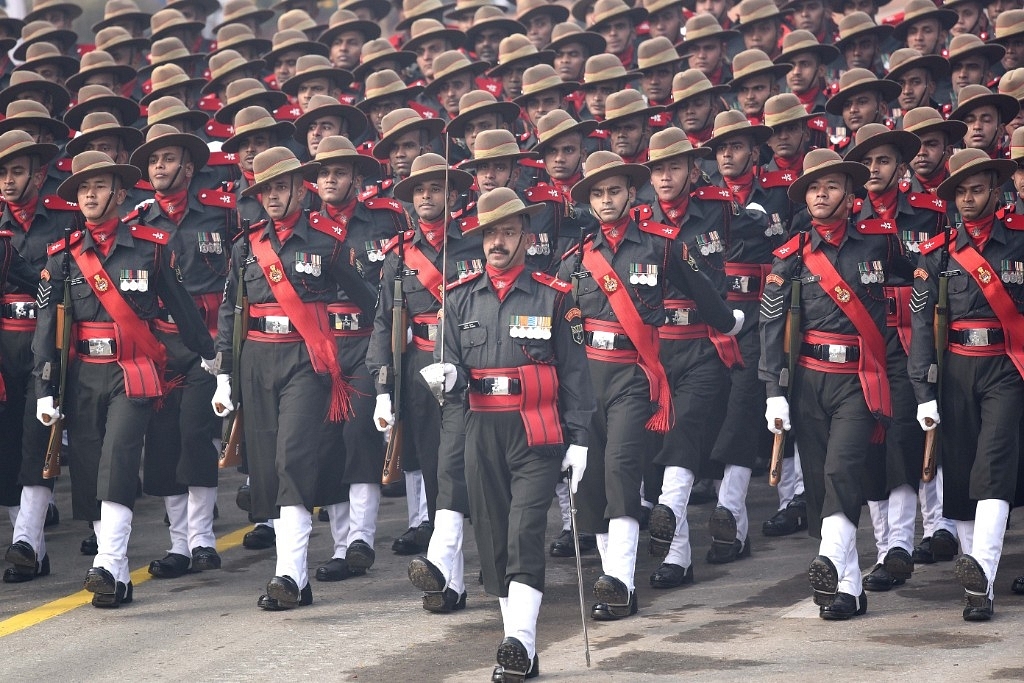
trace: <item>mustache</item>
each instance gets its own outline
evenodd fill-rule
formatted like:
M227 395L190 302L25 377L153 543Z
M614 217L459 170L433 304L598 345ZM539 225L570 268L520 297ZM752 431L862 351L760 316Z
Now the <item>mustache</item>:
M498 254L507 255L511 252L505 249L496 247L489 250L487 254Z

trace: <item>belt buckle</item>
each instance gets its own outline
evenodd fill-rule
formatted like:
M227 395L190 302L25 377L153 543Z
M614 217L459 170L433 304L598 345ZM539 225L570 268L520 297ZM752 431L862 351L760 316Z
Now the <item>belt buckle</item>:
M615 348L616 334L612 332L600 331L595 331L591 333L592 336L591 347L601 350L614 350Z
M505 396L510 395L510 380L506 377L495 377L485 380L485 389L487 389L487 394L495 396Z
M742 275L738 276L733 276L733 283L732 288L734 292L743 293L749 293L750 277L751 276Z
M438 323L427 323L427 337L428 341L432 342L436 342L438 334Z
M27 319L31 320L36 319L37 308L35 303L31 302L16 302L13 304L14 318L20 320Z
M89 356L114 356L113 345L113 340L108 338L102 338L100 339L89 339L88 342Z
M976 328L967 330L967 341L966 346L985 346L990 345L990 330L985 328Z
M263 332L273 334L287 334L291 332L289 318L286 316L265 316L263 319Z
M336 313L334 316L334 329L342 331L358 331L360 327L359 323L358 316L344 313Z
M688 326L690 323L690 313L692 309L686 308L682 308L680 309L673 309L669 311L668 322L670 325L681 326Z
M828 361L832 363L847 363L847 354L849 346L830 344L826 345L828 356Z

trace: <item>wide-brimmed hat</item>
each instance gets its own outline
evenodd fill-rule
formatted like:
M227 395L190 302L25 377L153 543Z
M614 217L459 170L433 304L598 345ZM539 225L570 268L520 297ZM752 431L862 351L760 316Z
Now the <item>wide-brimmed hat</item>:
M291 122L275 120L269 111L263 107L254 105L245 107L238 111L233 118L233 134L222 143L221 150L230 153L235 153L239 150L243 139L257 132L264 132L273 136L276 142L283 141L294 133L294 127Z
M1007 95L1019 101L1024 100L1024 66L1009 70L1000 77L997 89L998 93Z
M198 64L206 67L207 54L201 53L195 53L189 50L178 37L170 36L155 41L152 43L148 57L148 63L141 66L138 72L141 79L147 78L158 67L165 64L176 64L188 73L196 73Z
M489 0L456 0L453 7L444 13L444 19L459 23L471 22L474 14L480 8L486 6L490 6Z
M151 16L150 20L151 36L151 40L158 40L164 37L168 33L184 29L197 32L202 31L205 25L201 22L193 20L188 20L179 10L172 8L166 8L158 11Z
M519 0L516 4L516 12L515 19L520 23L524 25L529 22L532 18L543 14L547 14L551 17L553 25L567 21L570 15L569 9L562 5L545 0Z
M443 180L447 177L448 187L452 190L462 193L468 191L474 182L474 177L466 171L451 168L442 156L434 153L428 153L419 156L414 159L411 165L410 175L395 185L393 191L395 198L402 201L411 202L416 185L431 180Z
M611 94L606 99L604 120L599 123L598 128L607 129L633 117L641 117L645 120L650 117L665 111L666 107L662 106L648 106L644 97L639 91L631 89L624 89Z
M806 122L821 115L816 112L808 113L806 109L797 96L791 93L780 93L780 94L769 97L764 106L764 124L770 128L791 123Z
M177 9L191 5L199 8L207 15L211 15L221 9L220 1L216 0L170 0L166 5L166 7Z
M77 193L79 185L90 178L101 175L111 174L120 179L123 188L133 188L141 177L140 169L128 164L117 164L105 153L97 151L85 151L72 158L72 174L58 186L56 193L60 198L70 202L78 202Z
M948 49L948 61L951 66L969 56L976 55L981 56L989 64L994 64L1000 61L1005 54L1005 47L995 43L986 43L979 36L970 33L953 36Z
M293 137L301 143L305 145L308 129L316 119L326 116L339 117L345 126L348 136L357 138L368 128L369 123L365 114L354 106L340 103L337 98L326 95L320 94L310 98L305 112L294 121L295 129Z
M601 180L617 176L625 176L632 187L639 187L648 181L650 177L650 169L642 164L626 163L619 155L609 151L600 150L589 155L583 163L583 178L571 187L571 197L575 202L588 203L591 187Z
M839 80L839 87L833 96L828 99L825 106L828 113L841 116L844 103L853 96L867 92L876 92L882 95L883 103L887 104L898 97L902 91L901 86L894 81L885 79L880 79L869 70L861 68L854 68L842 74Z
M213 117L218 123L231 124L236 114L241 110L250 106L260 106L272 112L288 103L288 96L280 91L268 89L263 81L253 78L243 78L230 82L226 89L226 100Z
M367 115L371 107L381 100L397 97L407 102L416 98L424 90L422 85L408 86L394 70L384 69L379 71L375 71L367 76L364 85L364 98L354 105ZM482 92L477 89L470 92Z
M903 130L913 133L919 137L929 132L937 131L946 133L950 143L957 143L962 140L968 129L967 125L962 121L950 119L946 120L936 109L929 107L916 107L905 114L902 122Z
M52 104L52 111L58 115L66 110L71 100L71 95L64 87L45 79L34 71L16 71L11 74L8 87L0 91L0 110L5 110L9 103L18 99L26 92L41 92L50 97Z
M231 49L238 51L245 47L250 47L253 54L262 54L273 48L270 40L257 37L247 25L234 23L225 26L216 32L216 43L217 49L212 51L211 55L226 49Z
M593 31L603 25L616 19L625 17L631 20L635 26L647 19L648 11L642 7L632 7L622 0L598 0L594 4L594 9L590 25L586 27L588 31Z
M715 17L709 14L696 14L686 21L685 26L684 39L677 43L677 49L680 54L686 54L697 41L712 39L728 41L739 36L739 31L723 29Z
M358 33L363 37L364 41L378 39L381 35L381 26L374 22L361 19L351 11L346 9L337 9L329 19L328 28L319 35L317 41L330 46L336 37L345 32L351 31Z
M993 93L984 85L971 84L962 88L959 94L958 105L949 115L950 119L964 120L969 112L982 106L990 105L995 107L999 114L1001 123L1006 123L1010 121L1019 113L1021 106L1018 100L1008 95L999 93Z
M277 31L294 30L301 32L311 41L315 40L323 31L327 29L327 24L320 24L306 11L302 9L294 8L286 11L278 17L277 24Z
M49 143L37 143L29 133L21 130L10 130L0 135L0 165L9 160L21 156L38 157L40 166L46 165L60 153L59 146Z
M580 88L580 83L573 81L563 81L552 66L545 64L530 66L524 73L522 80L522 94L511 101L522 108L529 99L545 91L557 90L560 97L564 97L574 92Z
M32 9L25 14L24 21L29 22L44 19L47 14L52 11L60 11L65 13L70 20L76 19L83 14L83 8L78 4L64 0L34 0L32 3Z
M570 8L571 16L581 23L585 22L587 13L594 8L596 0L575 0Z
M481 231L508 219L518 216L533 216L543 211L545 207L542 203L526 204L519 195L513 189L505 187L499 187L481 195L477 201L477 221L462 232L466 234ZM528 231L527 226L524 222L524 230Z
M667 9L674 8L683 9L690 0L642 0L641 4L648 12L648 19L652 15Z
M108 52L114 49L123 48L132 48L140 50L148 50L151 45L150 39L142 37L136 38L126 29L120 26L110 26L100 30L95 35L95 41L96 49Z
M146 139L144 143L137 147L131 155L129 163L139 168L142 174L142 178L148 181L148 164L150 155L158 150L170 147L180 147L187 150L196 170L203 168L209 159L210 151L206 143L196 135L181 132L173 126L165 124L155 124L150 126L146 134Z
M111 55L104 51L97 49L86 53L81 60L78 72L66 79L66 87L71 91L77 91L85 83L87 79L98 74L112 74L117 83L126 83L134 78L137 70L129 66L116 63Z
M820 43L814 34L805 30L794 30L784 36L781 53L775 58L774 62L790 62L797 54L810 53L815 55L820 63L826 65L830 64L840 56L840 51L832 45Z
M412 23L410 31L410 39L402 45L403 49L414 52L421 43L435 39L447 40L452 49L463 47L466 41L465 33L454 29L450 29L440 22L434 19L418 19Z
M149 103L147 110L146 126L141 129L144 134L153 125L177 120L183 122L186 130L204 129L209 120L209 116L201 110L188 108L183 101L174 96L167 95L156 99Z
M499 129L480 132L477 136L474 143L473 157L461 163L459 168L472 169L482 163L493 161L497 159L507 159L514 162L527 158L533 158L533 154L521 151L515 135L507 130Z
M491 113L496 114L499 120L511 124L520 114L520 108L515 102L499 101L490 93L481 89L475 89L461 96L459 103L459 114L448 123L445 130L449 135L456 137L464 137L466 125L473 119L483 115Z
M738 30L742 33L751 25L767 19L776 19L781 22L782 18L782 14L775 2L772 0L744 0L736 6L734 11L738 18L737 25Z
M465 31L468 46L474 46L479 33L484 30L497 30L502 31L507 35L526 33L526 27L518 21L508 17L505 11L493 5L488 5L479 8L475 11L472 26Z
M28 54L29 48L36 44L43 42L53 45L58 54L63 54L77 42L78 37L75 32L65 29L59 29L50 22L40 20L26 23L21 30L21 43L11 52L11 56L17 61L26 61L30 58Z
M488 70L489 65L485 62L471 62L460 50L448 50L437 55L433 60L433 79L424 88L423 92L426 97L434 97L445 84L446 79L461 73L468 74L472 79Z
M933 0L908 0L904 8L903 18L894 28L893 36L899 43L905 43L909 29L914 24L927 19L936 19L940 25L940 29L949 31L958 21L959 17L956 11L942 7L937 7Z
M45 106L33 100L16 100L8 104L5 111L5 117L0 123L0 133L10 130L19 128L23 125L34 124L51 132L56 140L62 141L67 139L70 131L66 124L53 118Z
M121 26L129 22L139 22L144 26L148 26L152 15L148 12L142 11L135 0L107 0L104 7L103 19L92 25L91 30L95 33L112 26Z
M223 50L218 52L210 58L209 63L210 79L200 90L203 95L214 93L233 75L243 72L250 74L257 74L265 64L259 60L248 60L236 51L232 50Z
M354 12L359 9L368 9L375 19L379 20L388 16L392 10L392 4L387 0L340 0L338 3L338 9L345 9Z
M373 156L380 160L387 160L395 139L409 132L416 130L423 130L427 132L430 140L441 133L445 125L442 120L435 118L427 119L411 108L401 108L390 112L383 117L381 122L382 132L382 137L372 149Z
M845 155L845 159L850 161L859 162L872 150L884 145L891 145L899 151L902 162L909 163L917 154L920 148L921 141L914 133L903 130L891 130L883 124L877 123L869 123L861 127L855 134L855 145L849 149Z
M649 144L649 160L643 164L649 168L658 163L679 157L688 156L703 158L712 157L713 151L709 148L704 146L694 147L683 130L677 127L668 127L652 135Z
M75 73L79 67L79 61L62 53L60 49L53 43L43 41L30 44L23 57L24 61L13 70L29 70L33 71L45 65L56 65L66 77ZM15 51L24 46L23 42Z
M486 73L491 77L499 77L514 65L518 65L527 62L552 64L556 53L548 50L539 51L525 34L513 34L501 40L499 44L497 64Z
M358 152L351 141L345 136L336 135L327 137L320 141L314 161L324 166L331 163L344 162L353 164L356 173L364 177L376 177L380 175L382 170L381 165L376 159Z
M742 51L735 56L732 61L733 77L728 84L731 90L737 90L742 82L751 78L761 76L768 76L774 81L784 77L793 68L791 63L774 63L764 51L755 48Z
M892 35L894 28L886 24L877 24L870 15L858 11L845 15L840 21L838 27L839 38L834 44L840 51L844 50L847 43L867 35L876 35L880 42Z
M569 44L576 43L583 45L590 55L599 54L605 51L607 43L602 35L581 29L578 25L572 22L564 22L555 25L552 29L551 42L543 48L555 52ZM559 7L559 5L548 5L552 7Z
M1024 35L1024 10L1020 9L1008 10L999 14L995 21L994 32L995 37L990 40L994 43L1003 43L1012 38Z
M280 85L280 90L289 95L296 96L302 83L314 78L325 78L332 82L340 89L344 89L353 82L353 75L347 70L335 67L328 58L320 55L303 55L296 61L296 70L293 76Z
M456 3L439 0L402 0L402 20L396 24L395 30L399 32L414 29L416 21L429 17L437 13L443 13L455 7Z
M971 175L991 171L996 174L996 180L992 187L997 188L1010 179L1019 166L1016 162L1009 159L993 159L983 150L975 148L968 148L955 152L948 161L949 175L936 189L936 194L942 199L952 202L955 198L958 185Z
M258 27L275 16L273 10L260 8L251 0L225 0L221 20L212 30L216 33L225 26L244 21L254 21Z
M901 48L891 54L889 60L889 71L884 78L898 82L899 78L911 70L920 68L931 74L933 81L937 82L949 77L950 73L950 65L946 59L938 55L922 55L918 50L911 48Z
M641 42L637 50L637 69L642 72L660 66L668 66L675 69L680 65L684 58L680 56L672 42L664 36L658 36Z
M842 173L852 178L854 188L862 187L869 177L870 173L866 166L858 162L846 161L835 151L825 148L810 150L804 158L804 172L788 187L787 194L790 200L799 204L806 204L805 198L806 190L812 182L823 176L835 173Z
M544 115L537 123L537 141L530 151L537 157L543 156L546 147L559 137L569 133L577 132L585 138L597 129L597 122L592 120L578 121L563 109L556 109Z
M77 104L66 111L62 120L73 129L78 130L86 114L92 111L100 109L111 109L118 113L119 117L124 125L133 125L139 118L141 113L139 104L129 98L116 94L107 87L100 85L85 85L78 92Z
M404 50L396 50L392 44L386 39L380 38L375 40L367 41L362 45L359 65L352 69L352 73L356 81L366 81L382 62L394 62L400 70L414 63L416 59L415 53Z
M690 68L678 73L673 77L672 88L672 103L666 106L670 111L677 108L689 99L702 94L709 94L713 96L720 96L730 91L729 86L724 84L718 85L712 84L705 74L699 70Z
M144 134L137 129L129 126L123 126L116 117L108 112L92 112L84 118L81 129L78 135L68 142L65 149L68 155L73 156L85 151L89 142L100 137L115 136L121 140L126 150L130 151L135 149L144 140Z
M753 125L740 110L727 110L716 115L714 120L712 136L700 145L713 150L726 139L740 135L751 136L755 146L765 143L772 134L772 129L765 125Z
M163 96L170 90L177 90L181 88L185 88L190 91L195 89L201 90L207 82L200 78L190 78L182 67L175 63L164 63L153 69L150 81L151 87L149 93L140 99L140 103L145 107L151 102Z
M254 182L240 193L245 197L255 196L260 193L264 185L276 179L295 174L300 174L305 181L315 182L320 166L317 162L300 163L294 152L285 147L276 146L257 154L253 161Z
M1010 159L1015 162L1017 162L1019 167L1021 161L1024 161L1024 127L1017 127L1014 131L1011 137L1010 150Z
M20 35L25 24L23 19L16 18L9 16L5 10L0 9L0 29L13 36L17 36Z
M294 29L286 29L274 34L272 42L272 49L263 56L263 62L270 68L280 57L289 52L297 51L303 54L318 54L325 57L329 56L330 48L322 43L310 40L304 32Z
M605 53L592 55L585 61L583 79L581 86L585 89L604 83L624 82L641 75L640 71L627 71L617 56Z

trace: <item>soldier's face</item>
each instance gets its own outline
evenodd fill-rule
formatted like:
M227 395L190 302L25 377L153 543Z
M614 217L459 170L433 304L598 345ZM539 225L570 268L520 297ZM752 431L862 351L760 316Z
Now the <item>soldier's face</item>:
M810 214L813 218L825 221L844 220L848 217L854 202L854 195L848 192L849 179L845 174L835 173L825 175L816 179L810 183L805 193L805 199Z
M1002 63L1007 70L1019 67L1024 65L1024 39L1020 38L1012 38L1003 43L1006 50Z
M307 193L307 189L300 174L292 174L283 178L279 178L263 185L260 195L262 204L269 217L274 220L279 220L293 214L300 209Z
M813 33L817 34L823 30L825 26L826 11L825 4L822 0L807 0L794 6L794 10L791 16L794 28L798 29L807 30Z
M911 168L918 176L928 177L935 173L946 161L952 153L952 147L948 142L946 134L937 131L920 134L921 146L917 154L911 162Z
M58 29L63 30L72 30L73 26L73 22L69 13L61 9L51 9L42 15L42 20L48 21Z
M87 77L84 81L84 85L101 85L115 92L119 89L120 85L115 79L113 75L109 73L99 73Z
M682 157L659 162L651 165L651 183L659 200L665 202L674 201L685 192L689 192L689 188L699 174L699 168L687 157Z
M551 42L551 37L554 25L551 14L543 13L532 17L525 23L527 30L527 36L532 44L539 50L543 49L547 45Z
M52 131L35 123L25 123L18 126L18 129L22 130L29 134L37 143L52 143L54 138Z
M556 138L545 148L543 159L546 171L552 179L560 181L568 181L579 172L584 156L582 144L582 136L578 133L571 133Z
M493 63L497 61L498 52L500 41L508 35L507 32L496 29L483 29L476 35L476 39L474 45L474 50L480 59L486 61Z
M902 89L901 93L898 98L898 104L905 111L920 106L926 106L935 93L935 83L930 74L924 68L914 68L899 77L898 82Z
M508 187L515 171L513 164L509 159L500 159L492 161L482 162L476 166L476 178L478 186L482 192L487 192L499 187Z
M892 145L881 145L870 150L862 159L862 163L869 169L869 178L865 185L866 189L877 194L885 192L896 186L900 177L904 175L907 166L901 162L898 150Z
M33 165L33 159L27 156L19 156L0 163L0 193L5 201L11 203L23 203L32 201L37 197L45 178L45 168L40 168L38 162Z
M621 88L611 85L603 84L597 86L586 88L584 97L586 105L592 115L601 116L605 116L605 103L608 96Z
M575 81L582 77L584 66L589 54L586 48L581 43L569 43L557 50L553 65L560 78L564 81Z
M969 111L963 120L968 125L968 131L964 138L964 147L987 150L995 147L1004 132L1004 127L1001 123L999 113L994 105L984 105Z
M771 57L778 53L781 30L781 24L776 19L766 19L754 22L742 32L742 37L746 49L760 49Z
M169 147L157 150L150 154L148 162L148 172L150 182L156 191L165 194L173 194L186 188L194 173L194 165L190 160L186 160L187 154L181 147Z
M1014 172L1013 179L1014 186L1017 193L1018 197L1024 197L1024 168L1018 167L1018 169Z
M752 77L744 80L738 87L737 99L744 114L749 117L758 116L762 113L767 99L778 92L778 87L774 79L768 75Z
M307 147L311 157L315 155L321 141L325 138L334 135L340 135L344 134L343 122L341 118L336 116L320 116L311 123L307 132Z
M675 121L684 132L693 134L702 131L713 123L714 115L712 96L708 93L693 96L682 101L676 109Z
M796 94L800 94L812 89L824 77L825 67L813 53L806 52L797 54L790 60L794 65L786 75L786 81L790 91Z
M724 140L714 149L720 172L724 178L738 178L748 172L757 164L759 156L759 148L753 144L753 139L747 136L738 136Z
M23 91L18 94L15 99L18 100L29 100L37 102L46 106L50 110L50 102L49 97L42 92L33 90L31 91Z
M950 30L953 35L958 35L970 33L979 34L983 24L982 8L979 4L969 3L962 3L950 8L956 11L958 15L958 21Z
M242 139L239 146L238 157L238 162L239 168L244 172L253 173L253 162L256 155L269 149L274 143L270 135L263 132L257 132Z
M680 38L680 31L682 24L682 17L681 8L677 6L664 9L649 15L648 20L650 37L666 37L674 43L678 42Z
M992 213L999 198L999 191L993 184L994 179L991 172L984 172L969 176L959 183L955 192L955 202L958 210L964 220L971 221L980 219Z
M525 103L525 109L531 124L536 128L539 124L539 120L546 114L557 109L563 109L563 99L558 91L554 90L547 90L536 94L528 98Z
M409 175L413 159L424 152L420 131L413 131L402 135L396 139L389 153L389 160L393 173L400 178L404 178Z
M290 51L285 53L278 58L273 66L273 71L277 82L279 86L296 74L296 65L298 58L303 54L299 51Z
M522 86L523 76L527 68L534 65L524 63L523 64L515 65L504 71L501 77L503 92L507 98L515 98L522 95Z
M64 85L66 77L59 67L49 64L42 64L34 69L35 72L45 80L62 85Z
M486 113L470 119L465 126L464 137L468 150L472 153L475 149L475 140L478 134L487 130L508 129L508 125L503 121L499 121L498 115L492 113L488 114Z
M366 113L372 125L379 135L383 134L382 123L383 117L389 112L402 107L406 106L405 101L396 97L382 99L369 107Z
M640 151L644 149L649 138L649 130L645 116L632 116L609 127L611 151L624 157L635 157Z
M1020 0L991 0L987 5L987 13L993 25L1000 14L1005 11L1013 9L1020 9L1022 5Z
M614 176L600 181L593 185L589 194L589 200L592 212L601 222L612 223L626 215L636 196L636 189L628 185L628 179L624 176Z
M351 199L362 184L362 178L356 175L352 163L332 162L321 166L318 176L317 185L320 197L326 204L339 205Z
M695 5L695 12L699 14L711 14L721 24L724 17L727 11L734 3L729 0L696 0Z
M127 151L125 150L120 138L114 135L104 135L90 140L86 145L86 150L91 151L99 151L106 154L117 163L127 163Z
M773 133L767 142L775 156L785 159L790 159L799 156L804 150L809 138L808 128L804 122L800 121L773 126Z
M967 85L976 84L980 85L984 84L988 69L988 65L985 59L979 56L969 55L953 64L952 69L952 85L955 93L959 95L960 90Z
M525 261L525 236L522 216L514 216L483 229L483 248L487 265L500 270L505 270L522 265Z
M636 32L632 21L626 18L620 18L605 23L596 29L596 32L604 37L607 44L605 52L618 55L625 51L636 40Z
M351 69L358 65L362 47L365 41L362 35L355 31L345 31L334 39L330 47L329 59L335 68Z
M102 223L116 216L118 212L118 208L125 200L127 193L125 189L120 186L120 181L115 179L114 174L105 174L86 179L80 183L77 192L77 202L80 210L87 221L95 223Z
M672 66L658 66L644 71L641 81L643 93L651 100L660 102L670 99L672 90L672 82L675 71Z
M454 204L456 193L452 191L446 201L443 182L439 180L431 180L416 184L413 190L413 205L417 216L422 220L429 222L435 221L442 217L448 205Z
M908 29L906 41L907 46L916 49L924 55L939 54L946 41L947 31L943 29L938 19L932 18L927 18L913 23Z
M877 14L877 7L874 0L844 0L842 4L842 14L847 15L857 11L863 12L873 17Z
M880 122L884 116L883 111L884 105L876 93L862 93L848 98L843 104L842 117L850 133L854 133L867 123Z
M472 79L468 73L457 73L444 79L439 88L437 96L438 101L445 109L449 116L453 118L459 114L459 102L462 96L466 94L472 90L474 86Z
M699 41L689 47L690 56L688 60L688 66L698 70L706 75L710 75L722 64L725 45L723 41L712 38Z
M449 48L449 43L441 38L436 38L424 42L416 48L416 61L419 68L425 78L429 80L433 79L433 61L435 57Z
M877 36L873 35L869 35L853 39L843 47L843 52L848 68L860 68L871 69L878 55L879 49Z
M316 77L303 81L299 86L297 92L297 97L298 103L302 111L306 112L308 108L309 102L314 95L332 95L335 91L332 87L331 81L325 77Z
M1017 114L1012 120L1005 125L1005 134L1011 138L1013 133L1020 126L1024 125L1024 111Z

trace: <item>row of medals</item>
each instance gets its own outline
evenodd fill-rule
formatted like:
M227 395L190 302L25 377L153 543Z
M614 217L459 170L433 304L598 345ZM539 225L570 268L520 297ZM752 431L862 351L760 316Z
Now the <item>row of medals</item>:
M885 275L883 266L881 261L875 261L871 262L863 262L858 264L858 268L860 272L860 279L863 284L876 284L885 282Z
M1016 261L1003 260L1001 266L1001 278L1004 283L1011 284L1024 284L1024 262Z
M551 318L543 316L510 316L509 335L513 338L534 339L551 340Z
M120 289L123 291L129 291L148 292L148 271L121 270L120 279Z
M302 274L310 274L316 277L320 276L322 271L321 264L321 256L317 254L306 254L299 251L296 255L295 272Z

